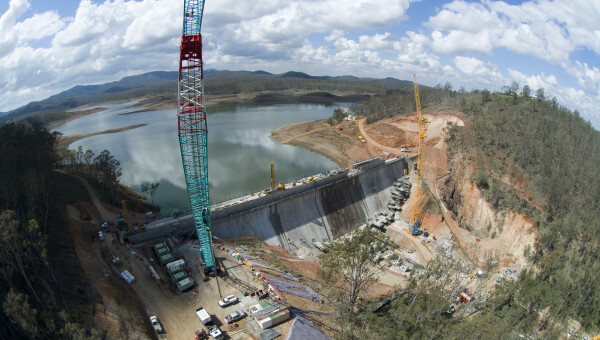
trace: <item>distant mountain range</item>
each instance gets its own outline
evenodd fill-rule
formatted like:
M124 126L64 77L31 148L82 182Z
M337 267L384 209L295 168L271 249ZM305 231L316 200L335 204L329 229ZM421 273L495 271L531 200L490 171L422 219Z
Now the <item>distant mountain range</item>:
M0 113L0 124L13 119L19 119L29 116L61 112L83 105L146 96L176 96L178 72L174 71L155 71L138 75L125 77L120 80L98 85L79 85L43 100L33 102L8 112ZM358 91L370 88L378 90L396 90L412 86L413 82L391 78L380 79L372 78L360 78L348 75L332 77L328 76L312 76L302 72L291 71L281 74L273 74L262 70L254 71L233 71L209 69L204 71L205 85L207 94L237 93L247 91L259 91L258 86L266 86L271 82L269 89L275 91L280 87L290 88L297 87L309 90L311 86L318 86L320 92L329 87L339 89L342 84L346 84L349 92L353 90ZM255 83L254 87L249 89L246 83ZM246 86L239 86L242 82Z

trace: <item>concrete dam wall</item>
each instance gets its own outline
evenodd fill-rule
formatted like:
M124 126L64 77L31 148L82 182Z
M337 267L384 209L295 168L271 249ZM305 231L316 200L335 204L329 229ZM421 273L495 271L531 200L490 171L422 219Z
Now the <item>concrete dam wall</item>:
M329 241L343 234L350 229L363 223L387 209L387 205L391 200L391 189L395 180L403 176L405 169L409 168L408 160L401 158L384 161L374 160L356 164L351 172L341 171L289 189L277 191L261 197L251 197L222 203L211 207L211 226L213 235L220 238L257 237L269 244L280 246L289 250L302 246L313 246L313 242ZM195 231L191 214L177 218L171 218L148 224L145 231L127 236L130 242L139 243L155 239L174 233Z

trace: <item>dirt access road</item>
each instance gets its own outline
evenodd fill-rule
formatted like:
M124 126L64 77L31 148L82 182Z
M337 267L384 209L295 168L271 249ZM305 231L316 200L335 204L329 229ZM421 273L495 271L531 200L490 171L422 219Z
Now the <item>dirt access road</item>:
M191 339L196 331L203 327L195 312L196 308L203 307L212 315L214 324L219 325L229 339L240 340L249 338L246 329L246 318L237 322L240 327L229 332L223 318L236 310L246 310L259 302L254 296L241 296L240 291L243 287L231 280L210 278L207 282L202 281L198 267L199 250L198 243L174 237L166 240L176 258L185 258L190 275L197 283L196 291L179 292L171 281L165 269L159 265L150 245L139 246L120 244L113 233L104 230L104 241L100 242L97 236L100 222L104 220L113 221L118 216L119 210L102 204L93 190L83 178L78 178L81 184L88 190L92 203L80 202L68 207L69 230L72 234L76 252L82 267L92 286L101 297L103 303L96 306L94 317L97 327L107 332L107 339ZM262 280L252 275L248 267L239 263L230 253L220 250L215 250L215 256L229 275L235 277L256 290L264 288ZM308 300L297 299L292 305L301 309L319 309L323 306ZM148 319L150 315L157 315L166 333L158 335L152 329ZM241 299L239 303L223 308L219 307L218 302L221 298L232 294ZM268 247L254 256L260 257L270 253L269 258L276 258L281 255ZM124 270L128 271L136 278L133 283L127 284L119 275ZM285 338L291 320L275 327ZM297 258L295 265L299 268L309 266L314 274L315 269ZM110 261L110 255L120 258L120 264L116 265ZM92 216L92 223L84 221L80 215ZM158 280L153 277L150 268L151 266L158 275Z

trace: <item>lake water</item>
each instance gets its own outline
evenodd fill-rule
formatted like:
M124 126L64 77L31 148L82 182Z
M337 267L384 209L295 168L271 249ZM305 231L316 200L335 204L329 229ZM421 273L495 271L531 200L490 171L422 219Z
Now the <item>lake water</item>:
M332 115L334 107L348 107L345 103L329 106L313 104L278 104L262 106L226 105L207 108L208 140L208 154L209 196L211 205L270 187L270 163L275 162L275 174L277 182L288 182L338 167L334 162L323 156L294 146L280 144L270 137L271 131L278 127L297 122L323 119ZM164 215L175 209L190 210L183 170L177 133L177 116L176 109L149 111L123 115L121 113L141 108L135 102L125 104L105 105L106 110L71 121L53 129L67 135L118 128L143 123L147 126L123 132L93 136L73 143L70 148L75 149L81 145L84 150L91 149L96 156L105 149L121 162L122 172L121 182L139 191L142 184L160 182L154 197L154 203L160 206Z

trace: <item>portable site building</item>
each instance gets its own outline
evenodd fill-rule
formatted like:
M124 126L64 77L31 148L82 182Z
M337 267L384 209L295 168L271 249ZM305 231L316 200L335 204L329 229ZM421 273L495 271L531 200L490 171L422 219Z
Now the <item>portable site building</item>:
M159 261L161 265L165 265L171 262L175 261L175 259L171 253L169 253L159 257Z
M196 285L195 284L195 283L191 278L187 277L182 280L178 282L176 284L179 291L182 292Z
M249 310L251 315L257 319L261 319L279 310L280 306L276 305L271 305L268 301L264 301L260 303L252 306L251 306Z
M177 260L167 264L166 266L169 271L185 267L185 263L184 259L181 259Z
M155 251L155 252L158 258L159 257L163 256L167 254L171 254L170 250L167 248L160 248Z
M291 315L288 309L286 309L272 314L265 318L260 320L257 320L258 325L264 330L277 325L290 319Z
M172 277L177 274L181 272L186 272L184 268L177 268L175 269L168 269L168 272L171 277Z
M160 242L162 243L155 244L153 247L153 248L156 252L158 249L162 249L164 248L169 249L168 245L164 242Z
M187 272L183 271L181 271L172 276L172 281L176 283L188 277L188 276Z

